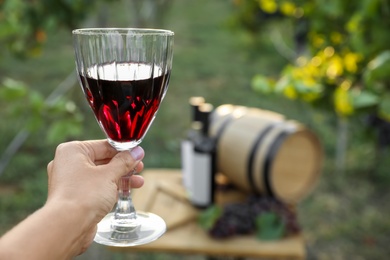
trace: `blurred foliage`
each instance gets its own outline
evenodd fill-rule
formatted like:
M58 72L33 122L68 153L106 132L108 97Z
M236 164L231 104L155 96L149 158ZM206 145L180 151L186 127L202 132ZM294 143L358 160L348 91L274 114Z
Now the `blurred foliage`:
M252 85L255 90L261 93L277 93L294 100L299 99L326 110L335 112L338 116L347 117L368 112L390 120L390 0L364 0L360 1L334 0L329 1L321 0L253 0L243 1L237 0L233 2L236 10L233 20L234 24L245 29L253 35L260 34L267 24L271 22L286 22L291 25L291 38L295 45L291 48L296 55L294 59L285 68L282 72L279 79L272 79L260 73L253 78Z
M7 78L0 84L0 102L9 104L1 111L3 120L10 121L14 118L26 118L23 121L24 127L31 132L35 132L42 129L44 126L47 133L45 136L48 143L58 143L65 136L78 136L81 132L82 115L77 111L76 106L72 101L61 98L59 98L53 102L47 102L39 92L30 90L28 89L27 85L22 82Z
M19 79L14 74L14 80L2 72L0 79L0 101L2 108L0 115L2 122L0 129L2 137L0 156L3 171L8 162L8 156L12 166L7 169L6 174L0 171L1 182L14 188L13 192L0 197L0 212L5 212L9 214L2 214L0 220L2 228L26 216L26 212L30 212L40 207L46 198L47 190L47 177L45 173L47 162L51 159L53 146L70 138L74 138L81 135L83 124L83 115L72 101L64 95L51 95L47 97L44 93L45 88L33 88L31 82L27 83ZM12 57L24 62L28 59L36 59L42 54L49 36L56 35L57 31L64 29L70 30L86 17L100 1L84 0L62 0L58 1L42 0L25 1L21 0L0 0L0 59L7 61ZM30 138L16 154L9 153L8 148L12 147L15 139L22 130L26 130L30 134ZM35 72L37 68L31 68L28 73ZM55 86L46 85L50 89L55 90ZM19 72L22 79L24 72ZM57 88L61 88L60 84Z
M73 28L79 22L85 18L89 12L92 12L99 1L87 0L61 0L57 1L45 0L34 0L30 1L18 0L4 0L0 2L0 39L2 39L0 46L3 51L8 50L21 57L35 56L41 53L42 47L46 40L48 31L54 31L61 27ZM116 1L114 0L104 0L107 1Z
M72 1L64 0L58 1L42 0L38 1L4 0L0 2L0 53L6 54L7 52L20 59L34 58L41 54L48 36L61 28L72 28L78 23L85 18L88 13L92 11L99 1L85 0L76 0ZM78 136L81 132L82 115L77 109L75 104L64 97L56 97L50 100L46 100L39 90L33 89L23 82L7 78L0 78L0 101L5 105L0 113L3 120L10 120L14 118L24 118L23 125L16 127L9 124L2 125L1 131L16 131L21 128L26 128L31 132L43 131L42 135L48 143L58 143L66 138Z

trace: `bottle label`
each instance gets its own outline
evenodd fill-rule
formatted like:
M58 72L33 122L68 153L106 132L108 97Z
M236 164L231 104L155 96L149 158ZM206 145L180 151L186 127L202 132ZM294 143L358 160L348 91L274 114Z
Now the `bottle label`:
M183 185L186 189L187 191L191 191L191 185L192 187L191 181L193 168L193 164L192 159L193 161L194 146L193 142L189 140L183 140L181 143L181 153L182 171L182 175Z
M193 154L192 167L191 182L190 200L194 205L202 207L210 205L212 202L212 187L213 183L212 161L212 157L210 153L200 153L195 151Z

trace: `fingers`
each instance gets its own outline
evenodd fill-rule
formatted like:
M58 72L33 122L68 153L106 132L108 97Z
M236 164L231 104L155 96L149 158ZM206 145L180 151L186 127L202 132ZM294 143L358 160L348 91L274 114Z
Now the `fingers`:
M131 188L141 188L144 183L144 178L142 176L133 174L131 177ZM143 170L144 166L143 162L142 161L138 163L135 169L134 168L135 173L139 173Z
M47 171L50 172L51 172L53 165L53 161L50 161L47 166Z
M133 168L134 174L136 174L142 172L144 168L144 165L142 161L141 162L140 161L134 169Z
M99 160L95 160L95 162L94 162L96 166L103 165L109 163L111 160L111 158L106 158L108 159Z
M137 146L130 151L124 151L119 153L115 155L109 163L100 167L102 167L106 168L108 172L113 172L114 176L114 177L117 181L120 177L129 173L135 169L139 170L135 167L140 163L144 156L144 151L141 147ZM143 168L143 164L140 165L142 166L138 166Z
M142 187L142 186L144 183L144 178L142 176L138 175L135 175L131 176L131 188L138 188Z
M144 156L144 150L138 146L129 151L118 152L105 140L95 140L91 141L77 141L60 144L56 150L56 157L68 161L69 158L73 158L73 160L79 161L79 156L73 156L81 153L88 157L94 165L101 167L104 173L112 173L113 180L119 180L119 178L135 170L135 172L141 172L144 166L141 161ZM142 186L143 182L143 178L134 176L134 184L131 185L136 188ZM48 163L48 170L49 176L53 166L53 162Z
M83 141L82 144L86 147L88 154L92 160L93 161L97 161L110 159L115 156L118 152L106 141L108 140L94 140L92 141Z
M48 182L48 195L50 195L51 191L52 181L52 177L51 177L52 175L53 161L50 161L47 166Z
M56 149L55 156L61 158L66 158L66 160L72 159L77 160L74 156L78 156L82 154L88 158L92 162L101 160L110 159L115 156L118 152L105 140L94 140L92 141L75 141L64 143L59 144Z

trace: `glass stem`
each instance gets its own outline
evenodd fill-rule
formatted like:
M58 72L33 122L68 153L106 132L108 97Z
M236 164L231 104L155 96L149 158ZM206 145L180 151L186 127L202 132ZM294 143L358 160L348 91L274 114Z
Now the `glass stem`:
M125 232L130 231L139 225L136 222L136 211L132 201L131 194L131 183L130 178L133 174L133 172L125 176L121 177L119 184L118 200L115 211L114 216L112 220L112 226L114 230Z

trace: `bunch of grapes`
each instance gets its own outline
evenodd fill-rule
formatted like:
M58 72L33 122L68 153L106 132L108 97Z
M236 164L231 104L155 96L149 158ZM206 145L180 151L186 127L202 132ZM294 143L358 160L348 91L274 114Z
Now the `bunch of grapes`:
M213 225L208 231L211 236L218 239L231 237L235 235L242 235L254 233L256 230L256 219L262 214L271 212L277 215L284 224L285 230L285 235L290 235L298 233L300 229L295 211L292 208L276 199L271 197L253 196L248 197L247 201L240 203L231 203L224 206L221 215L216 220Z
M286 228L286 234L295 234L299 232L300 228L297 217L296 213L292 207L272 197L267 197L251 196L248 200L249 207L251 208L255 217L265 212L273 212L282 219L285 224Z

